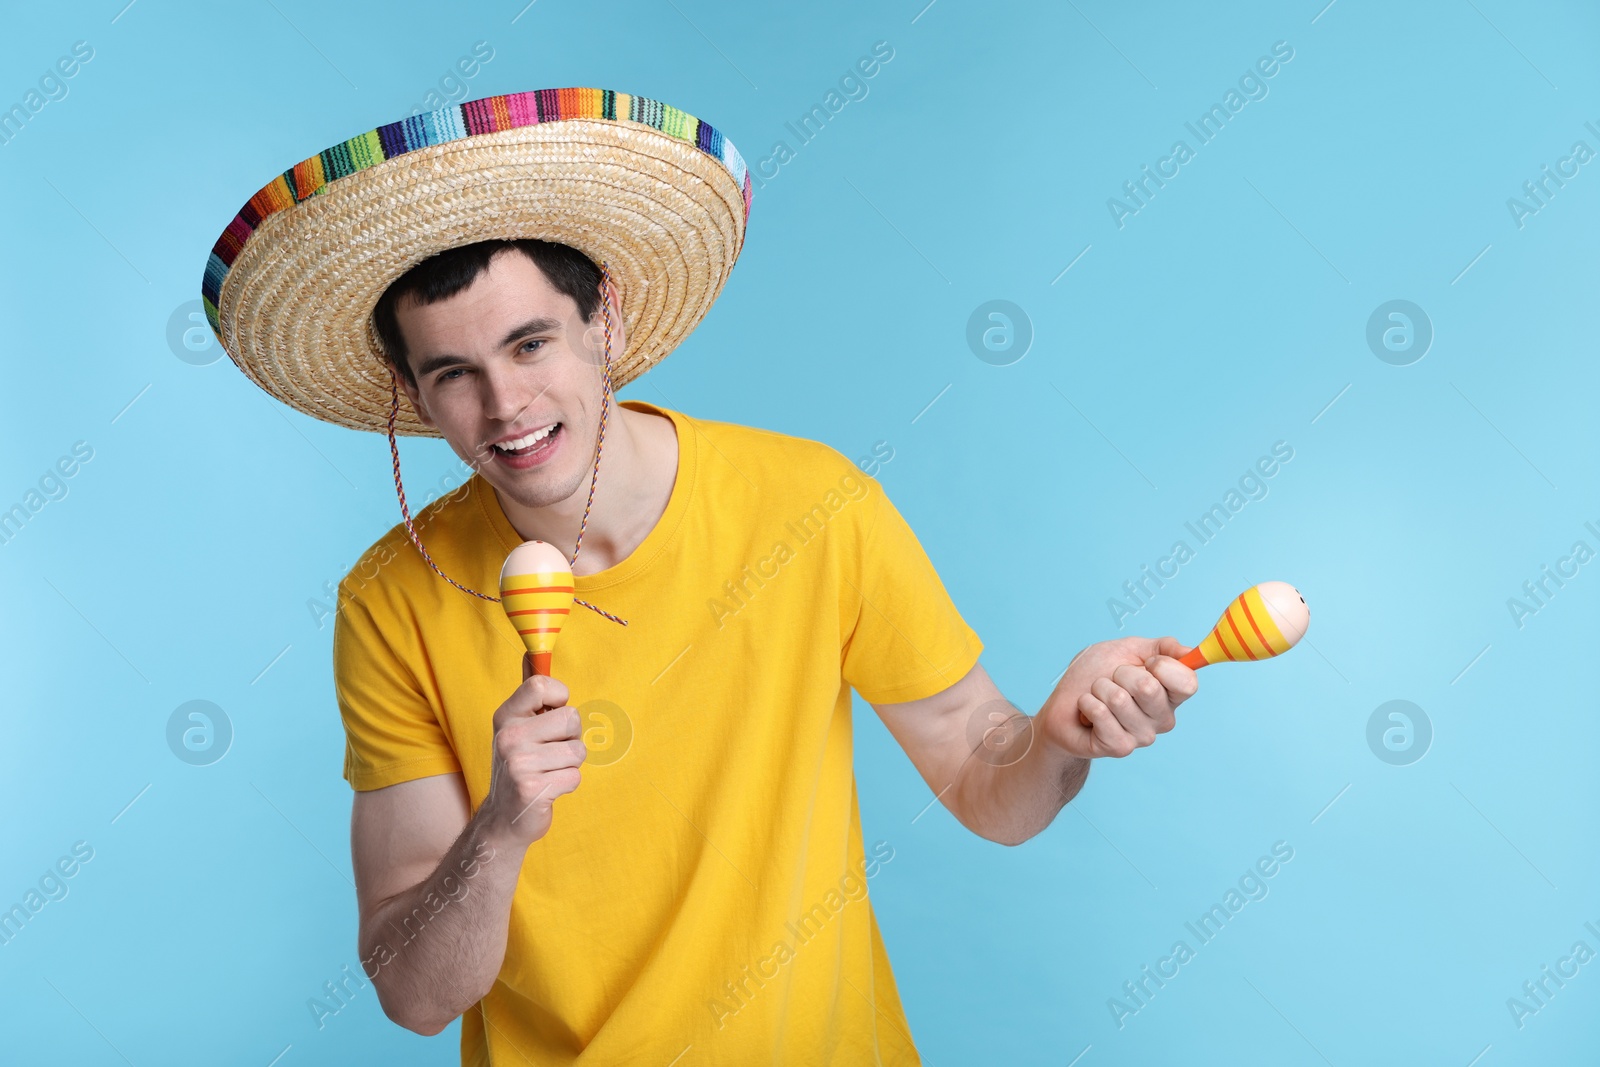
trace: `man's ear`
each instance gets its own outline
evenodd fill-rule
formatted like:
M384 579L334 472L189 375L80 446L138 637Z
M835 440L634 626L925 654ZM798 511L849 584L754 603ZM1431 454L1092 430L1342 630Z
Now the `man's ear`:
M625 348L625 330L623 322L620 294L612 282L604 281L602 294L610 307L613 341L612 355L614 360L619 359Z
M395 369L391 368L401 387L405 392L420 422L425 426L436 427L435 423L427 411L421 399L418 387L410 381L408 377Z
M600 294L607 306L597 306L584 331L583 344L591 351L584 356L597 369L603 366L605 346L605 331L606 311L609 306L612 342L611 353L613 361L619 360L625 348L626 339L621 312L621 298L614 284L602 282Z

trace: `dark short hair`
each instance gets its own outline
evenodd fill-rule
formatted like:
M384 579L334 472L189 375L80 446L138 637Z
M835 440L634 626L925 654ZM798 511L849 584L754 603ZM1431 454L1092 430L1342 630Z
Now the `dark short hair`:
M406 348L395 311L401 299L409 297L424 305L440 302L465 290L485 271L494 255L510 250L520 251L537 265L553 288L574 300L584 321L591 321L599 308L602 272L587 255L567 245L534 239L488 240L447 249L419 263L395 280L381 296L373 312L373 326L391 363L413 387L417 382L408 365Z

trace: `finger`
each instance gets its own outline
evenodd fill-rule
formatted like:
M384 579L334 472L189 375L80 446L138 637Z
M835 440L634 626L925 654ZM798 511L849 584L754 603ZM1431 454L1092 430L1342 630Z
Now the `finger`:
M532 675L521 684L495 713L493 725L497 731L508 718L535 716L550 708L566 705L570 693L566 685L553 677Z
M1175 725L1173 706L1163 685L1150 671L1145 668L1122 664L1114 670L1112 679L1132 696L1140 709L1152 723L1156 732L1165 732Z
M521 683L494 713L492 724L496 734L508 723L516 719L532 717L545 709L535 683L539 679L535 676Z
M1120 724L1115 716L1104 702L1091 693L1087 692L1079 696L1078 707L1081 716L1086 717L1092 725L1092 739L1106 754L1120 758L1129 754L1137 747L1133 739Z
M1126 733L1136 744L1141 746L1153 743L1156 733L1154 720L1142 709L1129 691L1110 678L1100 678L1091 685L1091 693L1106 704Z
M547 796L551 798L572 793L576 790L581 781L581 773L575 766L554 771L549 775L547 783L548 791Z
M561 740L528 744L524 747L519 740L518 745L508 761L508 766L512 773L520 777L539 775L580 766L586 757L586 748L580 739Z
M1175 659L1162 654L1150 660L1149 670L1167 691L1173 707L1195 694L1198 688L1197 672Z
M558 679L548 676L535 675L523 683L535 688L543 708L557 708L566 704L570 695L568 687Z
M581 721L577 710L568 705L545 710L542 714L526 717L519 721L507 724L505 730L516 730L518 742L541 744L578 739L581 735Z

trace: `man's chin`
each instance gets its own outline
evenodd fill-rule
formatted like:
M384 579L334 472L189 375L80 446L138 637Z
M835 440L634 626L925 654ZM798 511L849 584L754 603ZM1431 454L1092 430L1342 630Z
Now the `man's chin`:
M556 472L543 468L521 471L509 470L491 460L479 468L481 475L496 491L502 500L526 509L537 509L551 506L567 499L576 491L576 483L569 485L557 481Z

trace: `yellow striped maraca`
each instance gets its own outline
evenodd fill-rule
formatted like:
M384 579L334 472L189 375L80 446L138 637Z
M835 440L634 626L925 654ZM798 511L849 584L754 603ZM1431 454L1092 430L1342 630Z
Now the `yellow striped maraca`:
M1282 581L1270 581L1254 586L1238 596L1228 607L1211 632L1194 648L1180 658L1180 662L1193 669L1223 661L1236 662L1259 660L1274 657L1287 651L1301 639L1309 626L1309 609L1300 593L1292 586Z
M561 630L570 613L575 593L574 580L570 565L564 555L552 545L539 541L527 541L512 550L504 563L500 578L501 604L532 658L534 674L550 676L553 650Z
M1266 659L1282 654L1294 646L1306 632L1309 622L1309 609L1300 593L1292 585L1279 581L1269 581L1252 587L1234 599L1212 630L1199 644L1178 659L1191 670L1220 662L1239 662ZM1091 721L1080 711L1078 720L1085 726L1092 726Z

